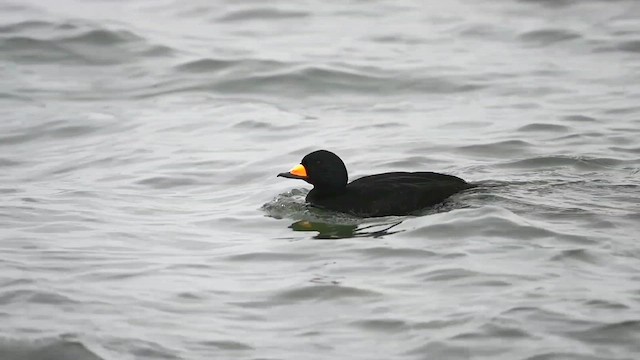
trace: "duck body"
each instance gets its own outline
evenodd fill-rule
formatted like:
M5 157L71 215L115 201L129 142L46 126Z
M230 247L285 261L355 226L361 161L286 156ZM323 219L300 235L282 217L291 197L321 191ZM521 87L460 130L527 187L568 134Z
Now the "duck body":
M407 215L442 202L447 198L456 193L473 186L463 180L454 176L430 172L393 172L366 176L349 183L342 192L325 194L317 189L311 189L305 200L312 205L321 208L345 213L362 217L375 217L397 215Z
M451 195L474 186L455 176L431 172L392 172L365 176L347 184L347 172L343 162L337 155L325 150L319 150L306 156L300 164L288 173L282 173L277 176L302 179L314 185L313 189L307 194L306 201L313 206L324 209L341 212L360 217L375 217L397 215L409 215L425 208L441 203Z

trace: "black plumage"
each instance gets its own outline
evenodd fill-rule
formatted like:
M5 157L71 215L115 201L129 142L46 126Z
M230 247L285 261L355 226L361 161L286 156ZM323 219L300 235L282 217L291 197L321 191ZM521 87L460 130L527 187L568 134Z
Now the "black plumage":
M289 172L279 174L279 176L304 180L315 186L307 195L306 201L312 205L317 207L363 217L373 217L395 215L407 215L417 211L440 203L450 196L456 193L474 186L455 176L431 172L394 172L365 176L347 184L347 170L341 159L332 152L325 150L319 150L306 155L300 164Z

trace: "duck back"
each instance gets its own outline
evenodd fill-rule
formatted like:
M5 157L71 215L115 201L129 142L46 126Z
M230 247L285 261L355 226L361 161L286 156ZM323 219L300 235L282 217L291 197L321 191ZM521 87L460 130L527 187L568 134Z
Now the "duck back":
M323 194L313 190L307 195L307 201L318 207L364 217L388 216L393 215L406 215L436 204L440 203L453 194L474 186L455 176L430 172L393 172L388 173L365 176L348 184L343 192L335 194Z

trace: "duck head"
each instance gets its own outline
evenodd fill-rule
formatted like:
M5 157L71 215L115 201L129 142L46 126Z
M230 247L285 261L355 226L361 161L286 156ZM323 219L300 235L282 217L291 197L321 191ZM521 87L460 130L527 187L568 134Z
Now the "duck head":
M335 154L326 150L318 150L308 154L304 157L299 165L297 165L288 172L281 173L276 176L281 177L299 179L303 180L313 185L316 190L324 192L338 192L342 190L346 187L348 179L347 169L343 161Z

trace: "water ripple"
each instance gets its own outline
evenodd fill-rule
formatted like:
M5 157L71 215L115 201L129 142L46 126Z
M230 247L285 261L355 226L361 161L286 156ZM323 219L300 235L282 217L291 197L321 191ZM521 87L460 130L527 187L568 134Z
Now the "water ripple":
M80 23L70 23L62 24L39 21L26 21L4 26L0 31L4 36L0 37L0 49L5 57L18 61L23 61L33 63L65 63L83 65L113 65L125 63L136 57L143 58L149 56L153 57L170 55L173 51L169 46L152 44L144 38L128 30L95 28L95 25Z
M543 46L550 45L557 43L576 39L582 37L577 33L571 31L563 29L542 29L538 30L526 32L520 35L520 39L525 42L539 45Z
M4 339L0 341L0 357L4 360L23 360L27 359L32 360L59 360L66 359L89 360L104 360L86 347L82 342L61 339L57 340L42 340L34 342Z
M515 154L525 154L530 152L530 148L534 145L529 142L521 140L507 140L505 141L501 141L484 144L468 145L456 148L458 150L469 155L485 157L487 156L502 157L511 157Z
M561 156L541 156L520 160L507 162L499 165L502 167L536 169L571 166L579 169L590 170L594 170L621 165L625 163L625 161L613 158L594 158Z
M279 292L274 300L288 303L294 301L294 302L303 301L318 301L322 300L327 301L334 301L340 299L361 298L363 299L379 297L381 294L375 291L371 290L347 286L341 285L315 285L313 286L304 286Z
M302 18L306 17L310 14L308 12L288 10L268 8L254 8L252 9L246 9L226 12L227 13L217 18L217 20L225 22L257 21L263 21L284 20L294 18Z
M640 220L638 68L639 8L633 0L547 0L419 2L282 2L27 1L0 1L0 180L0 338L0 359L207 359L211 358L488 359L635 359L639 349L640 290L638 228ZM308 207L304 202L310 185L274 177L319 147L337 151L349 165L351 178L386 171L421 169L457 174L479 186L415 216L362 219Z
M528 132L565 132L569 131L569 127L561 125L553 124L537 123L533 123L520 127L517 131Z

